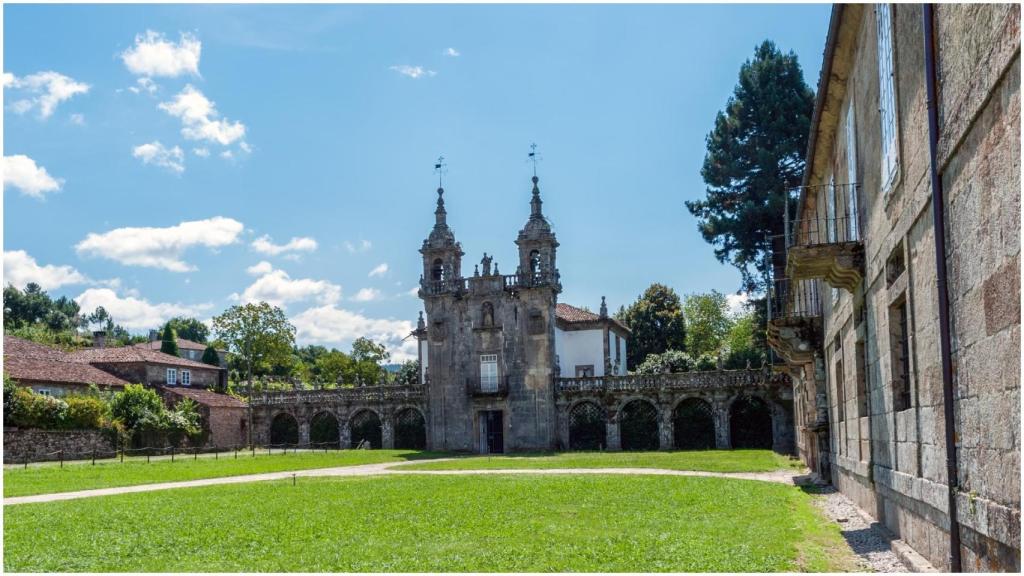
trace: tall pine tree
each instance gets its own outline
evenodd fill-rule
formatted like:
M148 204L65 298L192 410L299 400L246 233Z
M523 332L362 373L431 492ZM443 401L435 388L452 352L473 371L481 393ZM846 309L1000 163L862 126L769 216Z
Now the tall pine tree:
M772 41L765 40L755 51L754 58L741 65L738 83L724 110L717 114L714 128L707 137L707 151L701 173L708 188L705 199L686 202L686 206L699 221L699 229L705 240L715 246L715 256L722 262L729 262L741 271L744 291L754 291L761 287L770 266L776 275L783 269L785 256L782 241L773 242L771 263L767 255L766 236L779 237L784 233L783 227L786 190L800 184L803 173L814 100L814 93L806 84L795 53L783 54Z
M177 336L173 328L169 322L165 327L162 334L161 352L179 357L179 349L177 343Z

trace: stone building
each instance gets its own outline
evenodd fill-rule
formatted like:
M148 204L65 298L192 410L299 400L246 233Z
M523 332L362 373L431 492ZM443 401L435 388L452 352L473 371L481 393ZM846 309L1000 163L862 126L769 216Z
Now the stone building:
M176 340L179 351L179 356L183 358L200 362L208 345L179 337ZM163 343L158 330L150 330L148 341L136 344L133 346L151 350L160 351ZM228 352L222 349L216 349L220 367L227 368Z
M516 240L520 257L514 274L503 276L487 254L470 278L462 276L463 251L447 223L442 187L438 191L435 225L420 249L424 266L419 293L425 305L426 323L416 334L426 344L422 362L428 384L428 444L435 449L498 452L529 449L546 450L556 447L555 405L554 401L556 300L561 288L555 253L559 243L543 214L537 176L533 178L531 214Z
M3 366L4 374L12 379L18 385L30 388L36 393L49 396L62 396L79 393L85 393L92 384L102 389L116 392L121 391L128 382L89 364L78 362L64 351L5 334L3 350L4 355Z
M787 278L774 280L768 338L793 378L797 447L802 459L940 569L1020 571L1020 5L836 5L833 10L814 113L804 181L799 190L796 215L787 214Z

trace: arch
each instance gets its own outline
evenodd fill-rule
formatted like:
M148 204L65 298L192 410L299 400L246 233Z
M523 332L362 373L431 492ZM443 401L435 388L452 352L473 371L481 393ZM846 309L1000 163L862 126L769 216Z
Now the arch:
M490 302L484 302L481 307L482 326L487 327L492 327L494 324L494 305Z
M273 419L271 423L270 438L270 443L278 445L284 444L297 445L299 441L299 428L297 419L291 414L287 412L279 412Z
M394 435L394 448L399 449L422 450L426 448L426 429L424 415L417 409L410 406L397 412L395 416Z
M538 250L532 250L529 255L529 262L531 277L535 279L539 278L541 274L541 263L540 254Z
M382 446L382 431L381 420L377 413L369 409L363 409L358 412L351 418L349 423L350 435L350 446L354 448L358 447L365 439L371 448L379 450Z
M734 399L730 407L730 434L732 448L772 448L773 442L771 408L765 400L757 396L741 395Z
M330 446L336 448L340 447L340 440L338 419L330 411L322 411L315 414L310 421L309 439L310 443L322 446Z
M436 281L440 281L444 279L444 264L442 258L437 258L433 261L431 271L432 279Z
M606 443L606 435L607 427L605 410L592 401L581 401L572 406L568 413L569 435L569 450L600 450L604 448Z
M657 450L660 446L658 419L658 413L656 408L650 401L640 399L630 401L623 405L619 412L620 441L622 450Z
M708 402L700 398L693 397L684 399L677 404L672 414L674 434L674 449L710 449L715 447L715 432L712 408Z

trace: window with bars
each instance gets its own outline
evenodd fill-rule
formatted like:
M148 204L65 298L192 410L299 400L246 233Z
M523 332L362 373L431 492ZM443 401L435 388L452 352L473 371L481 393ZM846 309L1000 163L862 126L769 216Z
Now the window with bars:
M825 192L826 194L826 215L827 241L831 243L836 242L837 238L836 229L836 220L837 216L836 209L836 188L833 174L830 178L828 187Z
M482 392L496 392L498 389L498 375L497 354L480 355L480 387Z
M875 7L877 35L879 86L879 105L881 126L882 188L887 191L893 183L898 169L898 154L897 121L893 39L892 8L890 4L879 4Z
M890 308L889 326L890 334L891 364L892 374L894 411L900 411L908 409L912 406L909 358L909 340L907 304L905 299Z
M857 178L857 163L855 113L852 100L847 110L846 123L847 179L850 188L847 194L847 212L848 240L855 241L859 240L859 226Z
M837 405L837 421L842 421L846 420L846 398L843 365L843 351L840 338L837 336L834 341L833 349L834 359L834 370L836 387Z

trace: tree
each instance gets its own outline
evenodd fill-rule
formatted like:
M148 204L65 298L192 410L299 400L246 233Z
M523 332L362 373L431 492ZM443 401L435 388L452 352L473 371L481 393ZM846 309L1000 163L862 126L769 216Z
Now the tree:
M340 384L344 376L350 372L352 365L352 361L349 356L337 350L333 350L320 355L315 361L315 369L318 374L321 381L325 384L332 387L335 385Z
M351 355L352 365L350 371L352 379L365 385L374 385L380 380L383 370L381 365L390 359L390 355L384 346L364 337L360 337L353 342Z
M715 254L720 262L729 262L741 271L744 291L754 291L761 286L770 266L778 278L785 263L784 245L778 240L772 247L773 262L769 263L767 256L766 236L782 237L787 190L799 184L802 178L814 97L813 91L806 85L795 53L784 54L770 41L766 40L756 48L753 60L748 60L741 66L738 83L724 110L718 113L713 129L706 138L707 151L701 173L707 186L706 199L686 202L687 209L699 220L698 228L705 240L715 246Z
M664 285L656 283L646 289L636 302L625 309L620 309L616 319L622 322L630 329L631 333L627 340L627 367L632 370L650 354L657 354L670 350L684 351L686 328L680 298L672 289Z
M120 421L128 430L136 430L143 422L151 420L160 415L164 409L163 404L159 396L154 390L146 388L139 384L127 384L124 389L113 396L110 407L111 417Z
M649 354L641 364L637 367L636 372L645 375L651 375L655 374L687 372L693 369L694 363L693 359L687 353L676 350L669 350L660 354Z
M732 326L732 322L728 314L729 307L726 297L716 290L709 293L687 295L684 300L683 311L687 324L686 349L692 357L696 358L703 354L713 354L718 351Z
M282 309L264 302L233 306L223 313L213 319L213 332L227 345L228 350L243 361L246 371L249 390L251 391L254 366L266 363L286 361L291 357L296 329L288 321ZM249 443L252 444L252 406L249 402Z
M759 318L755 312L748 312L733 319L732 326L724 340L723 347L726 353L724 367L728 369L736 369L745 368L749 361L750 367L760 367L765 359L765 349L762 343L763 339L757 338L759 322Z
M213 366L220 366L220 357L216 349L212 346L207 346L205 349L201 358L201 362Z
M396 384L403 385L416 385L419 383L420 371L420 362L417 360L409 360L403 363L402 363L396 375Z
M200 343L206 343L209 336L209 329L203 322L191 317L173 317L166 323L173 328L178 337Z
M179 356L179 350L177 342L177 335L172 327L170 323L166 324L162 334L161 352L175 356Z

